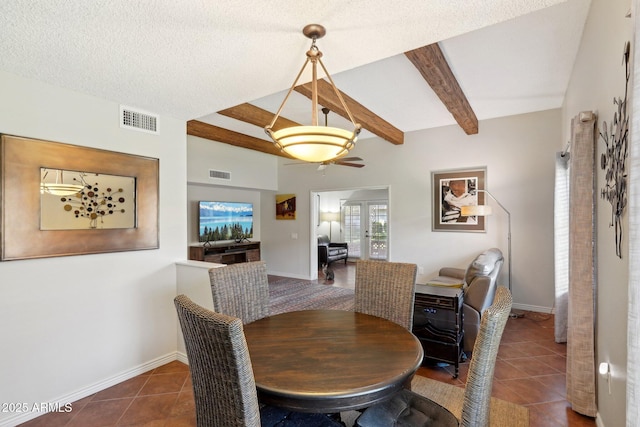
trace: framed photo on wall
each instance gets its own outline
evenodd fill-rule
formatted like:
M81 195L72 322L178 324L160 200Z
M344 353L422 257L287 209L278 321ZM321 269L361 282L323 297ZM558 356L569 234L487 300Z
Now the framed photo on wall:
M441 231L485 232L485 216L461 216L461 206L472 206L485 203L485 193L477 190L485 190L486 180L486 167L479 167L475 168L439 171L432 172L432 231Z
M296 220L296 194L277 194L276 197L276 220Z

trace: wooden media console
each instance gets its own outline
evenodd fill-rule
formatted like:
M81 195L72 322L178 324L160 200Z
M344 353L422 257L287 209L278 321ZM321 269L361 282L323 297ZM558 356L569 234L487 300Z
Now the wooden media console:
M208 245L197 245L189 247L189 259L193 260L224 264L231 264L245 262L256 261L260 261L260 242L245 242L239 243L231 242L229 243L212 243Z

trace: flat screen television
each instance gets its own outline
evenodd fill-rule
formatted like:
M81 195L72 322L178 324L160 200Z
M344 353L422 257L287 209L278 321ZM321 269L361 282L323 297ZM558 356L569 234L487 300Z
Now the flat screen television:
M235 202L203 201L199 201L198 231L200 242L213 242L223 240L229 240L242 241L243 239L253 237L253 203Z

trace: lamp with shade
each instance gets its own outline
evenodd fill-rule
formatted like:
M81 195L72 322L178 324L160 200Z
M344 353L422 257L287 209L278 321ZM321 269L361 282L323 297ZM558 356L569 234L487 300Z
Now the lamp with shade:
M323 222L329 222L330 240L331 242L332 238L331 236L332 228L332 224L334 221L339 222L340 220L340 212L321 212L320 216L320 220Z
M507 214L508 222L508 288L511 294L512 292L512 272L511 265L512 261L511 238L511 213L487 190L475 190L479 193L481 192L486 194L495 201L498 206ZM492 207L488 205L474 205L470 206L465 206L461 207L461 216L487 216L492 215ZM520 313L516 313L512 311L510 316L515 318L524 316Z

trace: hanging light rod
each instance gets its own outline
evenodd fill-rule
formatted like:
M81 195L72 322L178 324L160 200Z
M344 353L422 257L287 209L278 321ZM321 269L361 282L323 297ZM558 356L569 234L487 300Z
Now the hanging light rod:
M270 124L264 128L267 134L273 139L275 146L288 155L301 160L311 162L322 162L337 159L344 156L353 148L361 129L361 125L355 121L340 92L335 85L321 58L323 54L316 46L316 40L323 37L326 33L326 29L320 24L311 24L304 27L303 34L312 40L311 48L306 53L307 58L281 105ZM310 62L312 66L312 94L311 98L312 104L312 118L310 126L295 126L273 131L272 129L280 115L289 97L296 86L305 69ZM353 131L332 127L318 125L318 98L317 67L319 63L340 102L354 127Z

